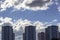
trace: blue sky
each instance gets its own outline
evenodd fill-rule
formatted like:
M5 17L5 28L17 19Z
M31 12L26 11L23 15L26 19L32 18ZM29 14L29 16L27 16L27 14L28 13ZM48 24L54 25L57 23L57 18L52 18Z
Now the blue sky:
M26 18L28 22L29 20L30 21L34 23L35 22L40 21L36 24L40 24L41 21L41 24L44 23L55 25L56 24L57 26L57 23L60 23L60 3L59 5L60 1L60 0L9 0L11 1L5 0L1 0L0 3L0 21L2 16L2 20L3 18L5 21L6 16L7 18L8 16L7 21L9 17L10 18L13 18L11 19L16 21L15 22L19 20L20 19L22 19L24 21ZM30 23L31 22L29 22L29 23Z
M17 20L21 18L23 19L27 19L33 21L40 21L45 22L49 22L55 19L59 20L57 21L60 22L60 13L57 8L58 6L55 5L57 4L52 4L54 5L51 5L49 9L45 10L35 10L37 11L29 10L23 10L25 11L19 10L12 12L14 9L12 7L8 8L5 10L1 12L0 13L0 17L5 17L3 18L8 17L9 17Z
M12 8L14 7L6 8L7 9L1 12L0 13L0 17L10 17L14 19L20 19L18 18L26 19L34 21L35 20L36 21L37 20L45 22L46 21L51 21L55 19L60 20L59 16L60 18L60 13L57 8L58 6L55 4L52 5L48 7L50 8L46 10L35 10L37 11L29 10L21 11L21 9L13 12L11 11L15 9Z
M26 26L26 24L29 25L33 23L30 23L30 21L34 23L33 24L37 26L37 29L45 29L44 26L45 28L44 23L49 24L55 24L59 23L58 26L60 27L60 0L0 0L0 24L1 26L1 21L4 22L9 22L13 24L14 23L10 20L15 20L15 24L14 22L15 25L13 25L17 27L14 29L18 31L16 33L17 37L16 35L16 40L21 40L19 38L21 38L21 39L22 40L22 38L19 34L18 36L18 32L22 33L20 32L22 32L20 29L21 26L24 28L23 26ZM0 30L1 30L1 29L0 28ZM1 32L0 31L0 33L1 33ZM0 38L1 38L1 37L0 36Z

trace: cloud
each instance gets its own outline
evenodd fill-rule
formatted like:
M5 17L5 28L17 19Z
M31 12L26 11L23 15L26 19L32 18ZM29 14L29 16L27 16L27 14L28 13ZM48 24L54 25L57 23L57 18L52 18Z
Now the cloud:
M8 17L2 18L4 17L0 17L0 26L2 26L2 24L7 23L8 23L12 24L14 31L18 33L20 30L21 33L24 32L25 27L31 25L36 26L37 31L38 30L43 29L45 28L43 23L39 21L33 22L29 20L25 19L26 20L20 19L19 19L13 22L13 19ZM1 31L1 27L0 29Z
M57 8L60 13L60 6Z
M58 0L55 0L55 4L58 5L59 5Z
M49 23L51 24L58 21L59 20L55 19L50 22Z
M45 24L39 21L37 21L33 23L33 25L36 26L37 31L38 29L42 29L45 28L44 25Z
M8 18L8 17L5 18L1 17L0 20L1 23L12 23L12 18Z
M5 17L7 18L0 17L0 29L1 31L1 27L4 23L8 23L13 24L12 19L12 18Z
M33 25L33 26L36 26L36 30L41 30L41 29L45 29L47 26L52 25L54 23L58 21L57 19L52 20L51 22L45 22L45 23L39 21L32 22L32 21L26 19L24 20L22 19L15 20L15 21L12 18L6 17L4 19L3 17L0 17L0 26L2 26L2 24L4 24L4 23L11 23L12 24L13 28L15 30L15 32L18 32L20 30L20 33L22 31L24 32L24 30L26 26ZM13 22L14 21L14 22Z
M48 6L53 2L50 0L34 0L30 3L26 3L26 5L33 9L41 10L45 10L49 8Z
M49 9L52 4L56 4L58 10L60 13L60 1L58 0L3 0L5 1L0 1L0 12L7 10L9 10L7 9L12 7L13 8L12 12L19 10L24 10L22 11L27 10L31 10L35 11L40 10L45 10Z
M16 21L15 24L16 27L14 28L17 30L19 30L21 26L22 26L24 30L25 26L31 25L31 21L30 21L26 19L24 20L20 19Z
M27 20L27 19L24 20L23 19L19 19L16 21L13 22L13 19L8 17L3 18L3 17L0 17L0 25L4 24L4 23L11 23L14 26L14 30L16 30L19 31L22 26L24 30L25 26L33 25L33 26L39 27L41 29L43 27L44 24L41 22L40 21L32 22L33 21ZM41 28L40 27L41 27Z
M57 9L60 13L60 0L55 0L55 3L57 7Z
M54 23L58 21L59 20L55 19L50 22L45 22L45 23L38 21L33 22L29 20L25 19L26 20L20 19L14 21L12 18L7 17L3 18L4 17L0 17L0 25L2 25L4 23L11 23L13 27L14 30L19 31L21 27L22 31L23 29L24 31L25 27L31 25L36 26L37 31L38 30L47 28L46 27L46 25L49 25Z
M7 9L8 8L12 7L14 4L14 0L5 0L1 5L0 9L1 7L1 11L3 11Z
M59 33L60 31L60 23L56 24L58 25Z
M1 10L0 11L3 11L7 9L8 8L13 7L14 10L19 10L24 9L33 10L37 11L35 10L47 10L48 9L51 4L52 6L53 1L52 3L52 0L6 0L0 4L1 6L0 5Z

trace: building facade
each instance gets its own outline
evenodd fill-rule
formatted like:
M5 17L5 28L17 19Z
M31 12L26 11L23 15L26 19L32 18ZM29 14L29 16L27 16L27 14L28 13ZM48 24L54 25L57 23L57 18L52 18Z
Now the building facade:
M25 36L26 40L36 40L36 27L34 26L26 26L25 31Z
M23 33L23 40L26 40L26 35L27 34Z
M13 33L13 29L10 23L4 23L2 26L2 40L15 40L15 34Z
M38 40L46 40L45 33L43 32L39 33L38 34Z
M46 40L53 40L54 38L54 40L57 39L58 39L59 32L58 31L58 26L52 25L53 26L48 26L48 29L47 27L45 31L46 35Z

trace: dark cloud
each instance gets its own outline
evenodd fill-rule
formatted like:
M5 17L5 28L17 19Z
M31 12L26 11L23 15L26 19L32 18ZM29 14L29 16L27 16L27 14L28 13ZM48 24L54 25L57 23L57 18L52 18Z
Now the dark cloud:
M6 0L0 0L0 1L4 2Z
M23 2L25 0L17 0L15 3L15 5L19 5L18 4Z
M9 0L11 1L6 0L3 2L0 1L0 7L1 11L0 9L1 12L6 10L6 9L11 7L15 10L21 10L23 8L24 11L26 9L35 11L40 10L46 10L50 8L49 6L51 6L53 2L51 1L53 0Z
M47 1L41 0L34 0L32 3L28 4L25 5L32 7L36 7L40 6L41 7L45 5L47 3L51 1L49 0L45 0Z

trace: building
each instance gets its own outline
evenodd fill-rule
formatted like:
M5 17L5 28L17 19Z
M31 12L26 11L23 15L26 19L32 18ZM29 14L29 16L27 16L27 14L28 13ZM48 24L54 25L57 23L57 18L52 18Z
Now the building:
M25 36L26 40L36 40L36 27L34 26L26 26L25 31Z
M60 40L60 31L59 33L59 40Z
M13 29L11 24L9 23L4 23L2 26L2 40L14 40L15 38L15 34L13 33Z
M57 38L52 38L52 40L60 40Z
M12 40L15 40L15 33L12 33Z
M45 31L46 35L46 40L58 40L58 36L59 34L58 30L58 26L52 25L53 26L48 26L48 29L47 27Z
M59 32L58 31L58 26L50 26L51 34L51 36L52 40L53 38L58 39Z
M51 40L50 37L50 27L49 27L45 29L46 40Z
M26 37L24 32L23 35L23 40L26 40Z
M45 33L43 32L39 33L38 34L38 40L46 40L45 35Z

